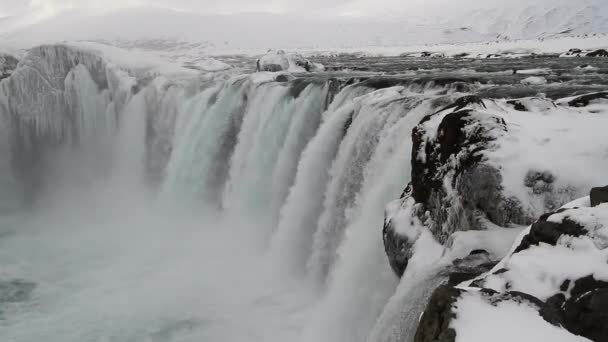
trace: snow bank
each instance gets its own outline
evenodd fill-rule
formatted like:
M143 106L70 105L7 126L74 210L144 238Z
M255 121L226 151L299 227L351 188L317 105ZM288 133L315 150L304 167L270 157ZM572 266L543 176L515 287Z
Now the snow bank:
M526 342L538 342L542 341L561 342L589 342L586 338L574 335L562 328L547 324L538 313L537 309L532 304L525 302L504 301L492 304L478 293L472 292L462 295L455 304L454 312L457 318L451 323L451 327L456 331L456 342L511 342L515 341Z

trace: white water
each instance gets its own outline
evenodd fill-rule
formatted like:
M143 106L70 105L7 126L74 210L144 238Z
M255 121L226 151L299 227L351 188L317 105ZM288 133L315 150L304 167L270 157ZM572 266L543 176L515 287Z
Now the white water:
M105 132L88 148L88 140L52 143L43 150L45 160L53 162L38 164L44 187L38 191L33 209L0 217L0 283L20 279L37 284L30 295L13 302L0 302L0 341L68 341L365 341L399 283L384 256L381 234L384 204L398 197L409 180L410 130L432 107L427 99L433 94L414 94L401 86L377 91L355 85L343 89L324 113L328 83L312 82L295 96L290 83L266 82L242 75L225 81L208 81L192 94L177 86L171 90L160 80L129 96L125 106L118 106L109 98L117 98L118 90L100 90L84 78L81 95L63 95L70 99L83 99L79 131ZM162 182L157 190L145 181L150 159L162 162L165 151L170 158L162 169ZM172 145L166 152L161 146L166 139ZM58 126L50 123L39 134Z
M347 209L346 215L348 222L343 240L337 251L337 261L329 281L329 289L315 310L305 336L305 341L353 341L367 335L374 325L397 284L397 280L387 263L381 233L384 209L384 203L398 197L402 191L401 180L410 176L411 140L403 133L410 132L431 107L428 102L423 102L420 96L405 97L396 93L390 101L396 101L383 108L385 102L372 104L370 110L377 113L385 111L393 116L388 128L381 134L378 145L370 161L364 171L365 181L352 207Z

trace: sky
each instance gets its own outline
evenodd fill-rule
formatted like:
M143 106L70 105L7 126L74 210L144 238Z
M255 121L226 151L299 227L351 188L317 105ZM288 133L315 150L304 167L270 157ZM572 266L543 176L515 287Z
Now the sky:
M229 14L242 12L287 13L298 13L305 12L311 14L363 16L386 14L392 10L396 10L402 13L413 9L432 6L443 2L439 0L309 0L305 1L299 0L0 0L0 17L17 15L34 14L45 17L53 15L66 10L77 9L110 10L128 7L157 7L192 12ZM471 4L480 0L455 0L450 3L457 2Z

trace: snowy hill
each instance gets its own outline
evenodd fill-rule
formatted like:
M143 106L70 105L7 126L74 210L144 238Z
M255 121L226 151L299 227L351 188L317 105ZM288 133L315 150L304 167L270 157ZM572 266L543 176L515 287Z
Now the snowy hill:
M70 11L30 24L33 18L11 18L0 23L0 46L16 46L22 48L52 42L71 40L98 40L119 42L121 46L160 39L187 42L197 49L202 48L206 50L236 48L333 48L377 45L404 46L425 44L458 43L495 40L530 39L608 32L608 2L599 0L571 1L539 1L533 5L518 0L510 1L508 5L486 2L481 6L457 6L465 0L449 4L436 4L433 0L423 7L410 8L406 11L394 11L389 3L376 15L363 16L347 15L336 16L301 13L289 13L280 15L259 13L224 15L183 12L154 8L135 8L111 11Z

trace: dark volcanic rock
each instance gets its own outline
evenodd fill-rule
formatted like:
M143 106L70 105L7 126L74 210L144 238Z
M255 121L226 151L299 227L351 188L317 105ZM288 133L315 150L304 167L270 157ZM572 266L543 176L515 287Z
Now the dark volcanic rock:
M511 100L506 103L508 103L514 106L514 109L518 111L527 111L527 108L521 101L517 100Z
M504 195L502 189L502 176L499 170L484 162L484 151L493 149L493 142L497 136L507 131L506 124L502 118L480 112L470 108L484 109L485 105L479 97L467 96L459 99L439 112L427 117L413 130L412 181L409 193L416 201L424 206L423 213L428 212L430 229L442 244L454 231L482 229L476 217L480 211L487 216L490 221L501 226L507 226L511 223L523 224L530 223L531 219L525 216L518 202ZM436 135L431 140L426 122L445 110L455 110L445 115L438 126ZM454 193L458 194L456 198L447 196Z
M563 304L564 325L567 330L577 335L583 336L593 341L598 342L608 341L608 282L595 280L593 276L590 276L576 280L574 289L572 291L572 297Z
M590 193L591 205L593 207L597 206L604 203L608 203L608 186L603 187L593 188Z
M514 253L517 253L523 250L530 248L530 246L538 245L543 242L554 246L562 235L567 235L576 237L585 235L587 232L584 227L579 224L578 223L568 219L563 219L561 223L553 222L548 222L547 219L555 213L544 214L537 222L535 222L532 226L529 234L525 236L519 246L515 249Z
M608 100L608 91L604 91L606 92L599 92L580 96L568 102L569 105L573 107L584 107L595 101L602 100Z
M460 295L463 291L450 286L444 285L436 289L432 296L426 309L422 316L415 335L414 342L451 342L455 341L456 333L454 329L450 327L451 320L456 317L453 311L454 305Z
M392 222L386 222L383 228L383 240L386 254L388 258L390 266L398 277L401 277L404 273L407 267L409 260L412 255L412 248L415 242L402 235L397 233L394 228ZM413 221L416 218L412 218Z
M604 49L600 49L596 50L587 54L586 56L589 57L608 57L608 51Z

